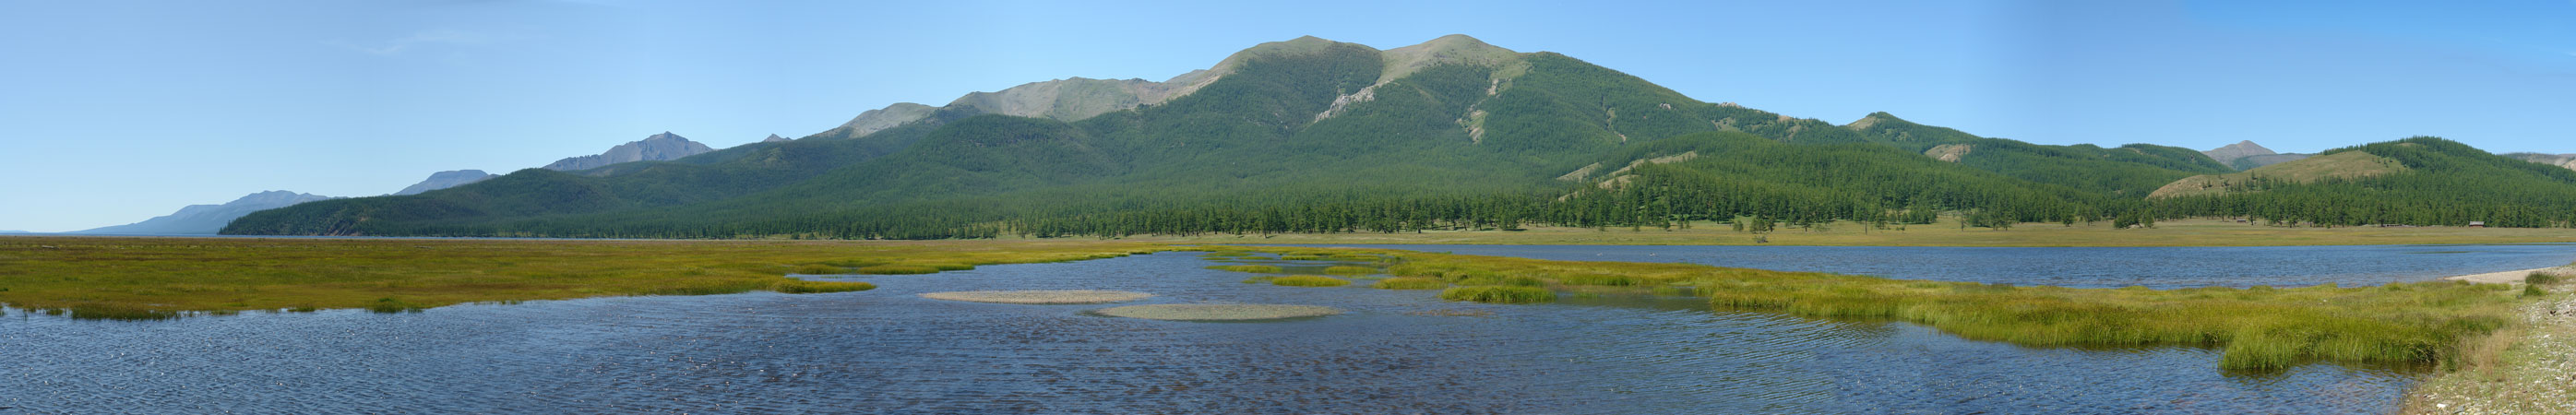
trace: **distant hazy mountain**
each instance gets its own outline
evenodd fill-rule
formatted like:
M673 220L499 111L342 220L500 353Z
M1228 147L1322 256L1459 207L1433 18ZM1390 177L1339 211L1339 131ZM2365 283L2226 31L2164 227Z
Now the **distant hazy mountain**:
M2508 153L2503 156L2544 164L2552 165L2576 170L2576 154L2557 154L2525 153Z
M480 170L468 170L445 171L434 173L425 180L394 193L394 195L410 195L474 183L494 177L499 177Z
M23 231L19 230L0 230L0 234L29 234L34 232Z
M642 140L618 145L601 154L566 158L543 167L544 169L562 171L575 171L591 169L614 164L639 161L657 161L670 160L713 151L715 149L665 131Z
M771 134L760 142L767 143L782 142L791 141L791 139L779 136L775 134Z
M2277 153L2249 140L2203 152L2214 160L2239 170L2250 170L2261 167L2311 157L2311 154L2291 154Z
M285 191L268 191L248 195L222 205L192 205L184 207L172 214L153 218L132 224L104 227L72 232L86 234L215 234L233 220L254 212L290 206L301 203L338 198Z

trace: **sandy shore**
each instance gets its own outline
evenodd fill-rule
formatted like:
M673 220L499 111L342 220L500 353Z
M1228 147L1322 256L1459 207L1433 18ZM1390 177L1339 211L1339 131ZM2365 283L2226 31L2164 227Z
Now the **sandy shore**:
M2576 276L2576 265L2525 270L2455 276L2442 278L2448 280L2467 281L2477 283L2520 283L2529 275L2533 273L2546 273L2563 276Z
M2410 392L2400 413L2434 415L2536 414L2576 414L2576 297L2568 294L2576 284L2559 284L2550 291L2554 297L2519 308L2525 323L2518 329L2500 334L2515 337L2495 362L2484 362L2466 369L2435 375Z

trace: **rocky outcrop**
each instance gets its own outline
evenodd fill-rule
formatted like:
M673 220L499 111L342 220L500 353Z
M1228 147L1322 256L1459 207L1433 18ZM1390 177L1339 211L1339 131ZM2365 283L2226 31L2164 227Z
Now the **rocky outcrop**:
M671 160L714 151L709 147L665 131L642 140L618 145L599 155L582 156L563 159L543 167L550 170L567 171L587 170L614 164L641 161L656 161Z
M2531 153L2508 153L2504 156L2542 164L2557 166L2576 170L2576 154L2553 154Z
M775 134L771 134L761 141L763 143L771 143L792 141L792 140Z
M468 170L445 171L434 173L423 181L404 188L392 195L413 195L435 190L444 189L469 184L499 176L490 174L480 170Z
M865 111L842 125L839 130L848 130L847 137L860 137L927 117L940 108L914 103L904 102L890 105L884 108Z
M336 199L332 197L284 191L268 191L248 195L222 205L192 205L184 207L172 214L153 218L132 224L112 226L72 232L83 234L163 235L214 235L233 220L257 211L279 208L312 201Z

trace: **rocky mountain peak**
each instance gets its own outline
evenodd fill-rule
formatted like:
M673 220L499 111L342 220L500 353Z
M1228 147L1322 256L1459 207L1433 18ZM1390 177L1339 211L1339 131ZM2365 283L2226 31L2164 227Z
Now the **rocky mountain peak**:
M1433 39L1424 43L1387 50L1381 55L1386 63L1384 72L1377 83L1381 85L1402 78L1422 69L1443 64L1457 64L1496 67L1506 66L1519 62L1522 56L1519 52L1491 45L1472 37L1461 34L1453 34Z
M393 195L411 195L469 184L499 176L490 174L480 170L468 169L460 170L436 172L423 181L412 185L393 193Z
M775 134L771 134L760 142L766 143L781 142L791 141L792 140Z
M710 147L666 131L649 137L643 140L618 145L599 155L566 158L543 167L550 170L569 171L586 170L613 164L640 161L657 161L670 160L713 151Z

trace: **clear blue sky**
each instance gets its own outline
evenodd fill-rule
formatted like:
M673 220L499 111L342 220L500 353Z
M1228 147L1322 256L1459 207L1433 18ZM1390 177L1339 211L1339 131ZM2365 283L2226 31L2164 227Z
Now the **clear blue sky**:
M1458 32L1515 50L1559 52L1646 78L1694 97L1841 123L1877 110L1983 135L2054 144L2146 142L2205 149L2248 139L2296 153L2423 134L2448 137L2493 151L2576 152L2576 136L2563 121L2576 113L2576 3L2569 0L2466 2L2030 2L1804 1L1751 4L1519 1L1388 4L1372 1L1108 3L1056 2L257 1L0 1L0 216L0 230L65 231L138 221L188 204L219 203L263 189L358 197L389 193L441 170L478 169L504 174L668 130L717 147L823 131L865 110L896 102L944 103L962 94L1063 77L1162 79L1203 67L1252 44L1309 35L1391 49Z

